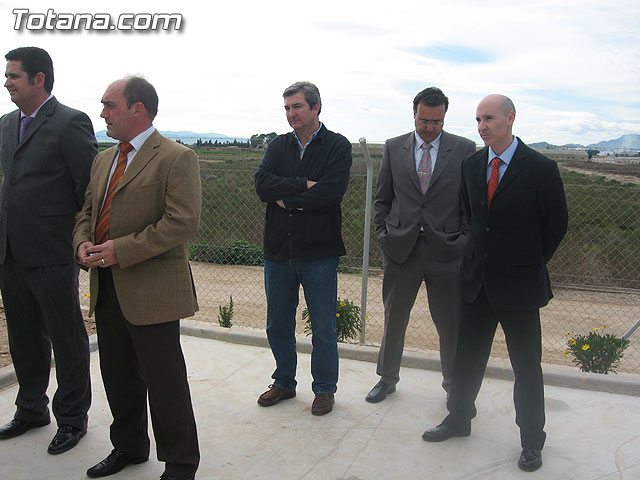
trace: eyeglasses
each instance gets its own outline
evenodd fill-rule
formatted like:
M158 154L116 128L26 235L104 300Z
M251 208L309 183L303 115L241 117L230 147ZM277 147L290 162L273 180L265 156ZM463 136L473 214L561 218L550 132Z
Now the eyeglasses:
M416 121L422 125L429 126L429 125L434 126L442 126L444 122L443 120L436 120L420 119L420 118Z

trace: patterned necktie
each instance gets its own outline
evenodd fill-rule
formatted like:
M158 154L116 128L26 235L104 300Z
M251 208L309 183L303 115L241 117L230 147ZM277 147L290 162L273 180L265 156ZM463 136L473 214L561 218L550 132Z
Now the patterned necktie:
M104 243L109 237L111 202L116 189L125 171L127 163L127 154L133 150L133 146L128 142L119 144L119 153L116 166L108 186L104 202L98 218L95 232L96 246Z
M421 191L423 195L426 193L429 187L429 184L432 173L432 164L430 150L431 152L432 145L425 141L422 145L423 150L423 154L418 166L417 173Z
M491 162L491 171L490 176L487 187L487 203L489 209L490 207L492 198L497 188L499 181L499 166L502 160L498 157L495 157Z
M21 124L19 134L19 142L21 142L26 131L33 119L33 117L27 116L23 116L21 120Z

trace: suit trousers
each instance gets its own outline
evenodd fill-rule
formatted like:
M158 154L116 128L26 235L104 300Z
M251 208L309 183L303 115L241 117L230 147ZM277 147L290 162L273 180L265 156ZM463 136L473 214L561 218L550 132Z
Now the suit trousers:
M394 263L385 253L383 257L383 299L385 311L384 333L377 363L377 373L385 384L394 385L399 381L399 372L404 346L406 332L411 312L421 285L425 282L430 313L439 336L440 354L443 378L443 387L448 393L451 382L460 316L459 272L460 258L450 262L439 262L434 256L424 236L420 235L411 253L405 262L401 264Z
M122 313L113 282L110 267L99 270L99 293L95 311L101 372L107 398L113 417L110 433L111 442L115 448L134 456L148 456L150 447L147 422L147 394L159 461L166 462L165 473L181 477L190 477L196 472L200 458L196 426L190 394L185 363L180 343L179 320L164 323L140 326L130 324Z
M498 311L493 309L488 302L483 287L474 303L462 302L462 316L457 351L454 364L452 389L446 406L450 413L443 423L457 429L466 429L470 427L471 420L476 414L475 401L480 389L498 322L502 326L515 378L514 391L514 401L516 413L516 424L520 427L521 447L542 449L546 436L543 429L545 424L543 375L541 365L541 331L539 310L509 311Z
M79 303L78 288L78 267L72 263L40 267L27 268L19 265L8 248L5 261L0 267L0 284L6 317L11 355L19 386L16 402L17 408L14 418L26 421L38 421L49 419L47 390L51 371L51 348L55 354L57 388L53 398L52 409L58 425L70 425L81 430L87 430L87 412L91 403L91 390L89 368L89 343Z

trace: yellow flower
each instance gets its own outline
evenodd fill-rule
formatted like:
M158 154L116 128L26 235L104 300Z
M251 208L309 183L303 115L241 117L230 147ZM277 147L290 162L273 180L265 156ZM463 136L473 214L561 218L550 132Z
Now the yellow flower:
M607 328L607 325L605 324L603 324L602 328L605 329Z
M346 303L344 301L340 301L342 302L339 302L339 306L341 307L345 307Z
M589 349L590 347L590 345L586 344L582 346L582 350L585 351Z
M90 293L89 293L85 294L86 299L87 298L90 298L91 297Z
M597 327L592 330L595 332L596 332L600 330L600 327Z
M566 333L567 336L571 335L571 331L570 331Z
M575 339L571 339L570 342L571 345L574 346L578 343L576 341Z
M336 317L340 317L340 313L338 313L337 312Z
M569 352L569 351L565 349L563 353L563 356L567 356Z

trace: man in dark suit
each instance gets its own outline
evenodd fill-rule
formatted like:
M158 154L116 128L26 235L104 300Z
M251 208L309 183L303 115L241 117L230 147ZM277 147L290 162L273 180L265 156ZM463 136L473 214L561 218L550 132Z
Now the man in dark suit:
M153 86L142 77L128 77L112 83L102 97L103 108L101 116L106 122L108 135L122 143L98 154L94 162L83 208L77 215L73 242L79 261L90 269L91 295L90 316L95 310L102 378L113 418L109 434L114 448L106 458L86 471L89 477L104 477L118 472L128 465L142 463L148 459L150 446L147 422L147 398L156 441L158 459L165 462L165 470L160 480L189 480L194 478L200 459L196 426L183 354L180 343L179 319L194 315L198 308L188 257L188 242L198 229L201 210L201 186L198 159L193 151L159 134L152 124L158 109L158 96Z
M385 311L385 327L377 365L377 373L381 378L366 397L367 402L378 403L394 392L399 378L399 371L409 317L421 284L425 282L431 315L439 335L443 383L443 388L449 392L458 331L460 300L458 285L458 272L468 233L459 198L460 170L463 159L476 151L475 144L470 140L442 131L449 100L439 88L431 87L418 93L413 102L415 131L387 141L378 177L374 209L374 223L383 254L383 295Z
M78 290L78 268L75 263L71 239L75 214L82 206L92 161L98 149L90 120L84 113L62 105L51 94L54 80L52 62L47 52L34 46L14 49L6 55L7 62L5 87L19 109L0 118L0 158L4 175L0 195L0 281L13 363L19 385L14 419L0 429L0 439L13 438L33 428L50 424L47 391L51 366L51 346L54 352L58 387L53 398L52 409L58 425L58 431L47 449L50 454L59 454L75 446L86 432L88 411L91 401L88 339L80 309Z
M478 130L487 147L464 161L462 172L461 197L471 230L469 242L465 250L460 273L460 285L463 302L461 324L454 366L451 394L447 406L450 413L440 425L423 433L423 440L434 442L442 441L455 436L469 436L471 420L476 414L475 402L484 374L497 324L501 323L515 376L514 395L516 422L520 429L522 451L517 465L525 471L537 470L542 464L541 453L545 440L544 386L541 365L541 332L539 308L545 306L553 296L546 266L566 233L568 221L567 206L563 186L556 163L528 147L511 133L516 111L510 99L501 95L490 95L482 100L477 108Z

